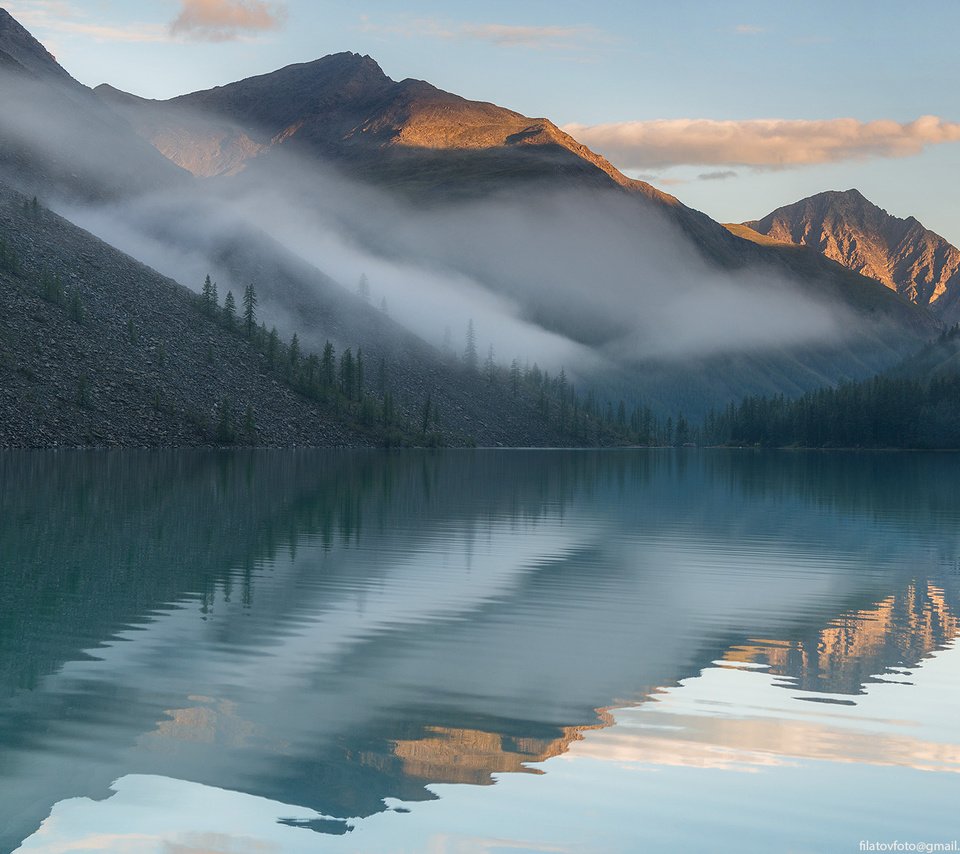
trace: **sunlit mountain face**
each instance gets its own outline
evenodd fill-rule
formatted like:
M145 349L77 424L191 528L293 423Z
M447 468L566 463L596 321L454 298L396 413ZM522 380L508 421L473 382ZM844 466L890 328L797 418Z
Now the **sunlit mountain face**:
M799 810L824 804L823 774L836 774L850 786L870 771L909 793L909 825L932 821L955 788L960 757L946 690L956 672L958 526L951 496L958 463L952 457L777 453L485 452L411 453L303 452L167 453L120 452L69 458L31 454L4 456L0 497L2 554L2 761L3 849L49 852L82 842L90 850L163 850L166 845L315 850L321 835L345 850L423 850L438 833L469 849L488 836L538 851L549 845L627 851L660 839L757 830L756 850L770 850L786 789ZM872 808L833 813L814 834L823 849L866 833L876 812L892 804L892 792L875 792ZM699 817L681 833L672 818L682 803ZM589 812L600 824L556 820L558 804L565 815ZM751 797L752 817L726 808L733 797ZM495 811L503 832L482 831Z

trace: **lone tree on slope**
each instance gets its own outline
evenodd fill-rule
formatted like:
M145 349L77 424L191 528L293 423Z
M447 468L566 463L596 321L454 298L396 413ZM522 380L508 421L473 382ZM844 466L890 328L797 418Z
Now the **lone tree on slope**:
M251 283L246 287L243 298L244 314L244 324L247 337L251 338L256 328L256 307L258 302L253 284Z

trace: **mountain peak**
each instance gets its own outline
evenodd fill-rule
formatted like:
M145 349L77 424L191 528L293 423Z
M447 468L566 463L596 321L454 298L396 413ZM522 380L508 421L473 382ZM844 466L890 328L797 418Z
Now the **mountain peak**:
M828 257L857 272L875 279L913 302L927 306L947 322L960 321L960 252L940 236L924 227L913 216L903 219L892 215L869 200L856 188L843 191L825 191L775 210L762 219L743 224L772 239L812 247Z

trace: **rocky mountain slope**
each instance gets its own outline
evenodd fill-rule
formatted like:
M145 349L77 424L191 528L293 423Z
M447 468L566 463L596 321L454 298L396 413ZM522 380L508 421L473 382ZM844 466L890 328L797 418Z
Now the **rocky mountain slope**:
M914 303L928 307L948 325L960 321L960 251L939 235L927 229L912 216L904 219L891 215L868 200L855 188L843 192L831 191L818 194L775 210L762 219L745 223L747 227L778 241L811 247L848 268L878 281Z
M375 353L368 353L369 411L337 394L316 398L304 393L278 365L291 356L279 343L277 361L199 309L196 295L13 191L0 187L0 446L115 445L145 446L231 444L290 445L378 445L386 433L379 413L386 391L394 401L393 431L400 441L417 441L427 396L433 410L429 427L448 442L522 445L563 443L562 437L539 415L528 396L509 397L479 378L473 380L384 316L378 321L384 346L392 348L384 361L382 387Z

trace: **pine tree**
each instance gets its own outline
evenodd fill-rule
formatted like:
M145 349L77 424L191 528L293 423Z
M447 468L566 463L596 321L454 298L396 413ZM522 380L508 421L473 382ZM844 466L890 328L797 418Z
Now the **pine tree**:
M202 287L201 298L201 304L204 312L208 315L212 314L213 298L213 286L210 275L207 273Z
M488 383L491 384L495 381L496 375L496 366L494 358L494 348L492 344L489 344L488 353L484 365L484 373Z
M79 288L74 287L71 293L69 304L69 315L71 320L78 324L83 323L84 317L84 312L79 290Z
M511 362L510 375L510 382L512 395L515 397L519 396L520 380L521 376L519 362L516 358Z
M244 324L247 337L251 339L256 328L256 307L258 303L253 283L251 283L245 289L243 298L244 314Z
M557 385L559 400L559 417L561 430L565 429L568 403L568 393L565 369L561 367Z
M324 347L320 364L320 378L321 384L325 390L332 388L335 381L335 352L331 343L327 341Z
M468 322L466 337L466 343L464 353L464 363L468 371L472 373L476 373L478 366L478 358L476 344L476 336L472 317Z
M365 302L369 302L370 298L370 288L369 281L365 273L361 274L361 275L356 288L356 295Z
M289 348L289 364L292 371L295 373L298 367L301 354L301 350L297 333L294 331Z
M232 291L228 291L224 302L223 313L224 324L228 329L233 330L236 325L236 303Z
M345 397L349 400L353 399L355 376L355 370L354 361L351 349L347 348L341 356L340 365L340 377L341 391Z
M358 347L357 355L356 358L357 398L362 400L364 392L364 363L362 351L362 348Z

